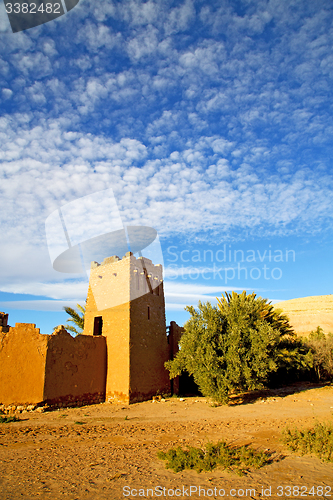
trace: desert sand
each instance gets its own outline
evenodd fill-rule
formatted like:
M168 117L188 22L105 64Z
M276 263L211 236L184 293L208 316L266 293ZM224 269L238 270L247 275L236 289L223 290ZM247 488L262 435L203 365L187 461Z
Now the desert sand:
M39 413L35 412L20 414L22 421L0 425L0 491L2 500L32 499L88 499L115 500L127 498L174 498L196 498L217 498L229 497L234 498L301 498L296 491L309 492L311 487L319 488L314 495L308 494L307 498L331 498L321 494L322 490L333 495L333 463L323 463L315 456L300 456L290 453L279 440L281 431L286 426L311 427L317 421L327 421L332 418L333 404L333 386L316 386L304 384L292 387L235 398L229 406L214 407L203 397L173 398L160 402L151 401L125 406L104 404ZM157 458L157 452L178 445L204 445L208 440L215 442L222 439L235 444L252 444L256 449L269 450L272 454L272 463L259 470L250 470L242 477L221 470L205 473L190 471L175 473L165 468L164 462ZM152 496L152 488L159 487L159 495ZM296 495L288 495L290 486L295 488Z
M333 332L333 295L324 295L320 296L312 296L283 301L274 304L274 307L280 309L285 313L286 313L296 333L300 335L307 335L319 326L323 329L325 333Z

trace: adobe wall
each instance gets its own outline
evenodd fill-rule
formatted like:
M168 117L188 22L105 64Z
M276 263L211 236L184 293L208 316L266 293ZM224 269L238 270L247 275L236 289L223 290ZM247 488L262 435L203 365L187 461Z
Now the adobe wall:
M130 357L130 402L134 402L146 400L157 394L170 394L171 390L169 375L167 370L165 369L164 364L169 358L169 352L166 330L164 302L164 295L158 296L149 293L141 297L132 301L130 306L131 310L130 319L130 342L131 346ZM149 320L148 317L148 306L149 308ZM160 285L162 290L163 285Z
M27 405L47 403L51 406L58 406L81 403L89 404L104 401L105 397L106 362L106 343L103 337L97 338L80 336L73 338L62 326L51 335L42 335L34 324L17 323L14 327L8 327L8 331L3 331L7 327L0 326L0 404L7 405Z
M130 341L131 345L130 358L130 401L134 402L148 399L157 394L169 394L171 390L169 375L163 364L169 359L168 344L166 332L165 305L163 285L162 266L153 264L151 260L143 257L138 259L132 256L130 262L131 281L130 286L131 297L130 308Z
M108 366L107 370L106 399L114 402L129 403L147 399L159 392L170 392L170 383L168 373L164 367L164 363L168 358L168 349L165 320L165 309L162 276L162 265L155 266L149 259L141 258L137 259L130 252L122 259L112 257L105 259L102 264L92 263L86 309L84 334L89 335L94 335L94 317L102 317L103 322L102 335L106 335Z
M106 364L106 343L104 337L95 337L80 335L74 338L62 327L60 327L49 337L46 361L45 379L43 399L49 406L58 406L76 404L80 403L85 404L99 403L105 400Z
M40 334L40 330L35 328L35 324L16 323L15 327L0 327L0 365L1 369L0 386L0 403L5 405L14 404L36 404L43 401L44 395L45 369L48 340L48 336Z
M130 309L129 300L130 296L129 287L129 264L126 259L108 258L100 265L94 262L91 271L86 306L84 335L99 336L94 334L94 318L101 316L103 321L102 334L106 338L107 360L106 393L106 399L127 404L129 403L129 358L130 342L129 333Z
M184 328L179 326L175 321L171 321L169 328L168 342L169 346L169 358L167 359L173 360L175 356L179 350L179 344L181 337L185 330ZM178 376L171 380L171 389L173 394L179 394L180 384L180 377Z
M4 313L5 312L0 312L0 328L7 329L3 331L8 331L8 318L8 314Z
M166 334L165 307L163 285L162 266L153 264L150 260L142 257L137 259L130 252L122 259L112 257L105 259L102 264L92 263L86 307L84 334L74 338L61 326L51 335L41 335L34 324L17 324L14 328L7 325L8 315L0 312L0 405L25 405L47 403L51 406L97 403L105 400L128 404L149 399L156 394L171 393L169 374L163 364L178 351L178 342L184 329L171 322L169 339ZM172 383L176 394L178 390L177 380Z

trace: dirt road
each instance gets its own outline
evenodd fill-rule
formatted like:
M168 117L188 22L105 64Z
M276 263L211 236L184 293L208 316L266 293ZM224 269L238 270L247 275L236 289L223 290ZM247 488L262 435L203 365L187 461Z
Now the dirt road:
M281 430L287 425L310 427L317 421L331 420L333 409L333 387L314 388L310 386L299 386L296 392L286 394L286 390L277 391L243 403L236 399L231 406L212 407L204 398L169 399L163 402L146 402L125 407L107 404L60 410L44 413L26 413L21 415L22 421L8 424L0 424L0 500L34 499L109 500L141 498L237 498L277 499L282 498L333 498L333 464L322 463L316 457L292 455L279 441ZM157 452L176 445L202 445L209 440L215 442L222 439L237 444L250 444L259 449L269 449L272 453L273 463L259 470L250 471L243 477L219 470L207 473L187 471L177 474L164 468L164 463L157 458Z

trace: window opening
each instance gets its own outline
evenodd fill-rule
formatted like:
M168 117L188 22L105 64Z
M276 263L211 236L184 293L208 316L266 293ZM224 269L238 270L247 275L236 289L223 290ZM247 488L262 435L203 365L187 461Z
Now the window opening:
M94 326L93 335L102 335L103 321L102 316L100 316L94 318Z

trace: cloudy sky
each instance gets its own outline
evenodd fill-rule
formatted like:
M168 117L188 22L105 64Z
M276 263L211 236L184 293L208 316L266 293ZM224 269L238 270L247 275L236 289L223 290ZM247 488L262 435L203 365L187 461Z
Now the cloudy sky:
M87 289L87 275L65 274L53 270L44 222L55 211L78 199L109 189L113 191L123 226L142 225L155 228L159 235L165 272L167 319L182 323L188 316L182 307L203 300L213 300L225 290L252 290L274 301L332 292L332 190L333 126L332 115L333 61L333 8L331 0L223 0L147 1L83 0L70 13L44 25L13 34L2 2L0 6L0 232L0 310L8 312L10 325L18 321L37 323L43 333L50 333L54 325L66 321L62 306L84 301ZM82 227L87 233L94 224L94 217L82 216Z

